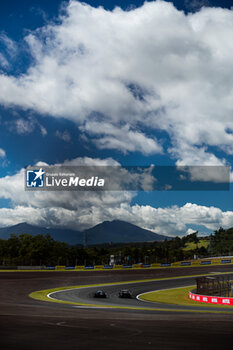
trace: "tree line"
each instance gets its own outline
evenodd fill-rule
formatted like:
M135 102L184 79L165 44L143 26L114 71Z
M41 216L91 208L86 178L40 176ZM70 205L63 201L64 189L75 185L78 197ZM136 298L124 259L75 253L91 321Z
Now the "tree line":
M219 255L228 255L233 254L233 228L226 230L221 228L205 239L209 242L209 247L197 247L200 240L197 236L198 231L183 237L178 237L160 242L134 243L124 244L106 244L95 246L84 247L80 245L69 245L66 243L54 240L50 235L37 235L35 236L27 234L16 235L12 234L10 238L6 240L0 239L0 265L15 266L20 265L24 266L30 265L34 266L51 265L63 265L67 266L84 265L100 265L109 264L111 254L118 258L118 264L155 263L170 263L187 259L193 259L194 255L200 258ZM192 243L193 249L185 250L184 248L188 243Z
M38 235L34 236L27 234L16 235L12 234L10 238L6 240L0 239L0 265L30 265L34 266L51 265L64 265L69 266L95 264L109 264L110 255L114 255L118 257L120 263L136 263L145 262L143 263L170 262L191 258L193 252L184 252L183 248L186 242L191 241L196 238L192 235L181 238L177 237L170 240L166 240L162 242L121 244L104 245L85 247L78 245L71 246L66 243L54 240L50 235Z

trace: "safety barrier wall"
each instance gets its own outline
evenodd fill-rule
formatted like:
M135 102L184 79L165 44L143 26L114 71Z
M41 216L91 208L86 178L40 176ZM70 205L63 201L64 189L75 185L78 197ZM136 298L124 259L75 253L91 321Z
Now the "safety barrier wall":
M141 265L143 264L134 264L133 263L132 268L136 269L141 268Z
M201 261L200 264L203 265L208 265L212 263L212 261L208 260L203 260L205 261Z
M160 267L160 263L153 263L152 262L151 267Z
M105 266L103 265L94 265L95 267L95 269L101 269Z
M184 261L179 264L182 266L190 266L191 265L191 261Z
M72 270L84 270L93 269L97 270L108 269L123 269L127 268L131 269L144 268L148 268L173 267L181 267L210 265L223 264L233 264L233 259L225 259L201 260L183 261L171 263L170 262L146 264L140 263L136 264L110 265L94 265L86 266L82 265L70 266L61 265L51 266L8 266L4 265L0 266L0 270L55 270L59 271Z
M192 300L204 303L216 304L223 305L233 305L233 298L231 297L225 297L209 296L196 294L190 291L189 294L189 298Z
M17 269L20 270L42 270L43 268L43 266L33 266L29 265L31 266L17 266Z
M17 270L18 267L17 266L13 266L1 265L0 268L0 270Z
M90 270L95 269L95 266L93 265L87 265L89 266L84 266L84 269Z
M113 269L115 267L112 265L104 265L103 268L106 269Z

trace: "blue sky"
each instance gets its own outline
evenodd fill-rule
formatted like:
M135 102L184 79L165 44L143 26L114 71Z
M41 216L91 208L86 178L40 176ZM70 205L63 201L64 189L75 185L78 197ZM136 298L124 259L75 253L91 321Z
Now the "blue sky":
M85 1L89 6L73 1L69 2L37 0L0 2L0 227L23 221L46 226L61 226L82 229L106 220L119 219L126 220L157 232L172 235L182 235L197 229L202 233L210 232L220 226L233 226L232 191L191 191L145 192L104 196L70 195L70 206L66 205L68 193L55 198L43 194L29 197L22 188L22 168L41 162L52 164L68 161L77 164L98 160L106 165L114 161L124 165L231 165L233 152L232 87L232 36L233 2L204 0L182 1L158 1L145 4L141 1Z

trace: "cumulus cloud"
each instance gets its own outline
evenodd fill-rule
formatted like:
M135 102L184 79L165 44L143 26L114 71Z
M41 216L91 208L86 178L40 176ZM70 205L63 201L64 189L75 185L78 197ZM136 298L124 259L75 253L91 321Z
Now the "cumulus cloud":
M210 230L215 230L221 226L226 227L230 227L233 223L233 211L228 211L224 212L220 209L215 207L208 207L199 205L192 203L187 203L181 207L175 206L164 208L154 208L148 205L146 206L135 205L131 206L127 205L122 205L118 213L121 219L135 223L142 227L149 229L162 234L167 234L173 236L186 234L188 228L192 228L188 226L196 225L200 225L205 227ZM110 211L112 215L116 214L118 210L113 207Z
M149 205L144 205L132 204L132 200L136 194L135 192L120 191L107 191L103 192L85 191L25 191L24 186L24 171L23 169L14 175L0 178L0 197L11 200L11 208L4 208L0 209L0 226L6 226L25 221L32 224L55 227L64 227L82 230L107 220L112 220L117 219L129 222L158 233L172 236L181 235L192 232L192 225L201 225L210 230L218 229L220 226L225 227L233 226L233 211L222 211L220 208L203 206L192 203L187 203L181 207L175 206L163 208L156 208ZM94 159L85 157L68 160L63 164L68 166L79 165L120 165L111 158L105 159ZM36 165L42 167L48 164L40 162Z
M26 73L17 77L0 73L0 102L5 106L15 105L55 117L64 117L73 120L88 133L96 135L95 144L101 148L117 148L123 152L137 150L145 154L160 153L162 145L155 136L156 131L166 131L171 140L170 155L182 163L189 165L201 165L203 161L216 165L221 162L207 146L216 147L227 154L233 154L233 124L232 120L233 100L233 65L232 61L233 41L233 10L203 7L199 12L186 15L174 7L171 3L160 1L145 3L142 7L125 11L119 8L109 11L71 0L57 23L51 23L29 34L25 38L34 61ZM108 127L108 132L98 132L104 121ZM95 130L90 128L92 121L99 125ZM193 6L204 2L192 1ZM120 129L125 137L119 137ZM191 156L195 153L195 159Z

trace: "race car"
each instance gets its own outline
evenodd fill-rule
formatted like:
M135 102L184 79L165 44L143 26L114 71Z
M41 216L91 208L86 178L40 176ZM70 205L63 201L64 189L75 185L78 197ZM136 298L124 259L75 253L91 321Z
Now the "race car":
M119 297L122 298L132 298L132 294L131 291L130 291L126 289L122 290L119 292Z
M96 298L106 298L107 297L106 293L102 290L97 290L96 293L95 291L93 296Z

